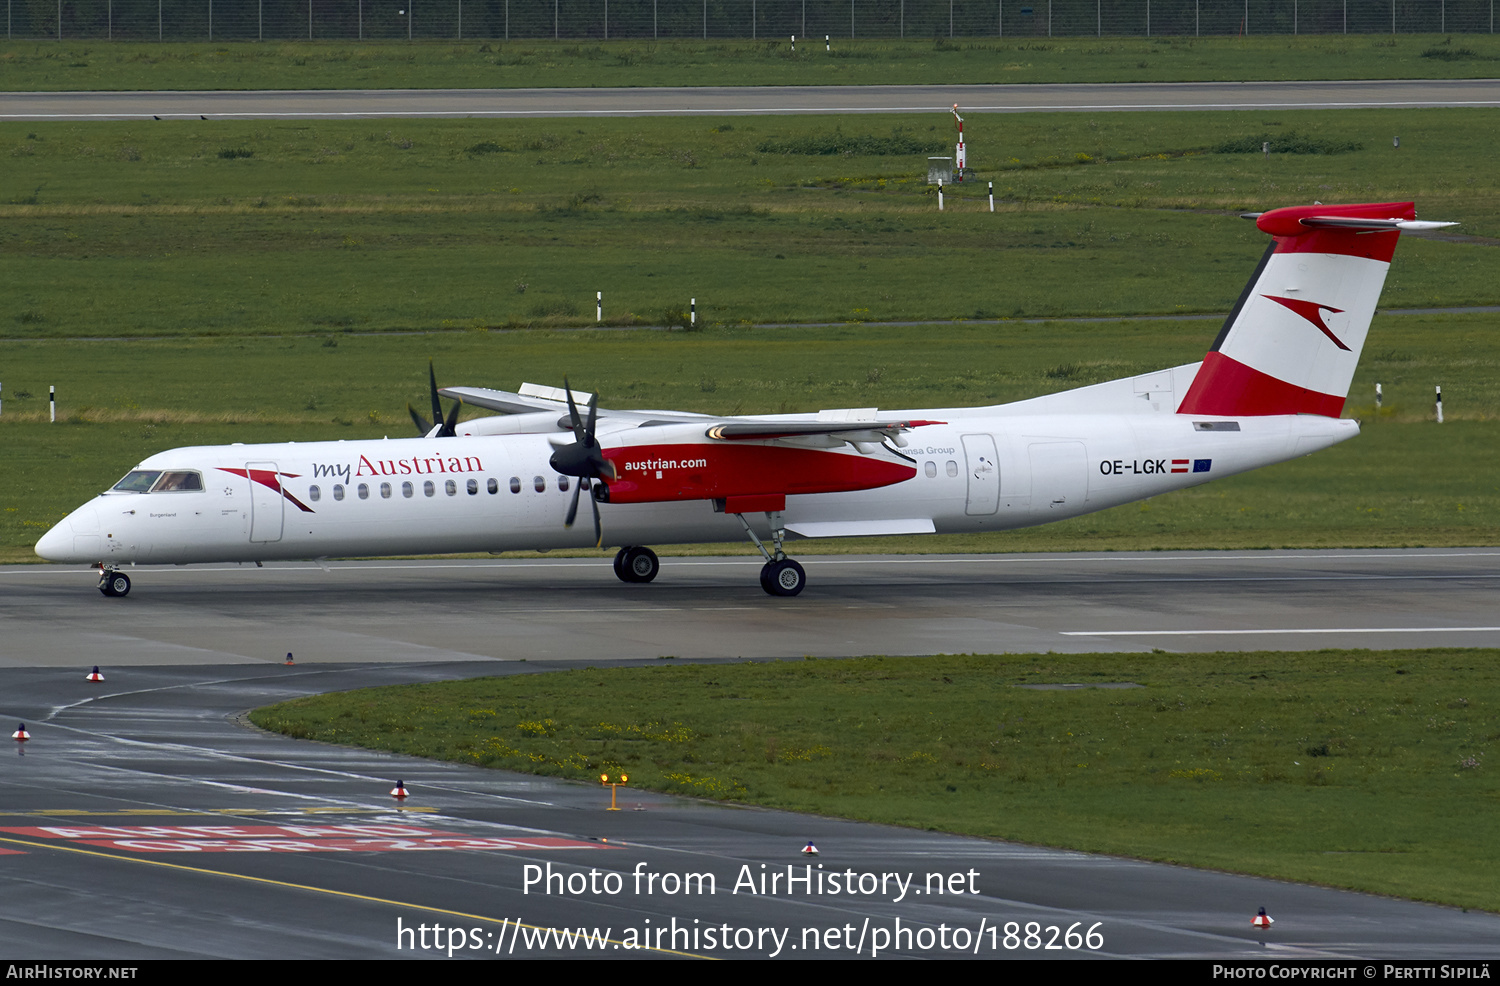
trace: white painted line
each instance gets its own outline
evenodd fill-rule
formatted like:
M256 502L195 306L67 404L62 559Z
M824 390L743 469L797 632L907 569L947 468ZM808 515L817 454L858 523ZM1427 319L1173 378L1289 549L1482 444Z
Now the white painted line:
M1122 631L1066 631L1059 634L1067 636L1170 636L1312 634L1366 633L1397 633L1500 632L1500 626L1488 627L1416 627L1394 628L1302 628L1210 630L1144 630Z

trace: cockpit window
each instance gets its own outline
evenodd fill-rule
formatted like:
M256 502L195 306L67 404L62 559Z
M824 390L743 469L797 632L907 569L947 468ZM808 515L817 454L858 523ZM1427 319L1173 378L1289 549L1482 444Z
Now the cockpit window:
M135 470L130 472L116 484L112 487L112 491L123 492L148 492L162 474L158 471Z
M180 471L164 472L152 488L152 492L195 491L201 491L203 487L201 475L196 472Z

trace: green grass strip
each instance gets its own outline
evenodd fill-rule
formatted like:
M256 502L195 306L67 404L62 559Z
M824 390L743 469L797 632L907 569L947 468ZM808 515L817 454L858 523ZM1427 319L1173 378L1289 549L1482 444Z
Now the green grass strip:
M1500 650L1444 650L961 656L601 668L366 690L302 699L252 712L256 724L292 736L597 783L598 774L626 772L632 786L734 802L1208 867L1500 911L1500 779L1494 757L1500 734Z
M537 39L406 42L406 22L391 9L367 10L367 32L385 35L386 41L155 42L54 39L7 42L0 46L0 91L415 88L531 88L613 86L971 84L1447 78L1490 78L1500 57L1500 40L1488 34L1438 35L1341 34L1193 37L933 37L936 24L923 25L920 40L832 38L832 52L819 40L792 48L789 37L756 40L589 41ZM501 35L504 25L481 18L465 20L467 31ZM52 7L37 8L50 35ZM1036 31L1026 22L1009 30Z

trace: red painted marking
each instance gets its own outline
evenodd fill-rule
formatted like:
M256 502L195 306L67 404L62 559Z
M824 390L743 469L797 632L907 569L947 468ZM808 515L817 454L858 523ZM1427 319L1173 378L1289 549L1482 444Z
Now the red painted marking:
M1176 413L1210 415L1272 415L1305 413L1336 417L1342 412L1345 398L1303 388L1266 374L1215 351L1210 351Z
M222 467L217 467L222 471L247 478L254 482L280 493L288 500L305 512L314 512L311 508L302 503L280 484L277 472L269 470L251 470ZM300 478L300 474L283 474L288 478Z
M6 848L0 848L0 855L19 854L26 854L25 851Z
M83 845L137 852L374 852L464 850L509 851L513 850L578 849L603 848L597 844L569 840L531 838L519 840L452 835L440 838L388 839L375 838L357 839L296 839L284 838L262 839L139 839L79 840Z
M616 466L619 479L607 481L610 502L624 503L841 492L877 488L908 480L917 474L913 465L858 454L761 445L703 443L638 446L605 449L603 455Z
M1189 460L1185 459L1173 459L1171 473L1184 473L1188 472Z
M1307 300L1285 298L1269 295L1262 296L1282 305L1313 324L1341 350L1350 351L1349 347L1336 337L1323 320L1322 311L1326 310L1331 313L1342 313L1343 309L1338 309Z

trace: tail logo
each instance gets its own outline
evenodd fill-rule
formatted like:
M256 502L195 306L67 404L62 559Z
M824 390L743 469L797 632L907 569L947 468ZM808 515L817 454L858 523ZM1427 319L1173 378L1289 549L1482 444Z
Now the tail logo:
M1262 296L1285 307L1314 325L1342 351L1351 351L1333 332L1325 322L1322 313L1326 311L1332 314L1341 314L1344 310L1306 300L1285 298L1268 295Z

